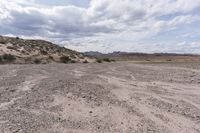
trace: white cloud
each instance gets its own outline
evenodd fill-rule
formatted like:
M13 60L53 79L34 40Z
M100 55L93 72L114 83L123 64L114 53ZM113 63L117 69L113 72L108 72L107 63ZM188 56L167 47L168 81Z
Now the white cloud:
M0 34L12 34L18 36L47 38L56 42L60 42L71 43L67 46L83 51L88 49L106 51L110 45L114 51L119 49L128 50L136 45L138 48L145 49L134 44L139 43L140 45L142 41L148 39L161 33L173 30L182 25L189 25L200 20L200 14L194 14L191 12L200 7L200 0L193 0L192 2L188 0L91 0L90 5L88 8L79 7L71 5L61 6L51 6L41 5L31 0L20 0L16 1L0 0ZM165 46L171 46L166 44L165 44ZM159 17L165 17L162 19Z

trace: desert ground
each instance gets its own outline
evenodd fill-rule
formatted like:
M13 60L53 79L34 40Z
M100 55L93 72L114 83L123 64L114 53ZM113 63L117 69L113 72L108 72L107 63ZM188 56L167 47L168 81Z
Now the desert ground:
M117 63L89 64L59 64L37 65L0 65L0 133L200 133L200 63L153 63L155 64L147 63L115 62Z

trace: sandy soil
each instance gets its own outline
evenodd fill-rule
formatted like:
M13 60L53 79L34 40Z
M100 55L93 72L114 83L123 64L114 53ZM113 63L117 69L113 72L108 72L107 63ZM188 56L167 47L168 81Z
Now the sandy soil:
M96 64L74 64L64 65L60 64L42 65L6 65L0 66L0 132L3 133L200 133L200 68L192 66L189 64L180 65L176 64L136 64L124 62L122 63Z

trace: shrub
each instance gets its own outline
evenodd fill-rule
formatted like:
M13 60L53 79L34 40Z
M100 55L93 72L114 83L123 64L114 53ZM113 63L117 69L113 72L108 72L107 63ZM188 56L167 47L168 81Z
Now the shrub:
M3 61L2 57L0 55L0 63L4 62Z
M84 63L90 63L86 60L84 61L82 62Z
M96 61L97 63L101 63L104 62L100 59L97 59Z
M11 62L17 59L16 58L14 55L8 54L4 54L2 57L4 61Z
M35 59L34 62L36 64L40 64L41 62L41 60L39 59Z
M112 61L108 58L103 58L103 61L107 62L111 62Z
M60 57L60 62L63 63L70 63L71 61L71 59L67 56L64 56Z
M70 63L76 63L76 61L75 60L71 60Z
M51 56L49 56L50 61L51 60L53 60L55 59Z
M1 39L0 44L6 44L6 42L2 40Z
M21 38L17 37L15 38L18 40Z

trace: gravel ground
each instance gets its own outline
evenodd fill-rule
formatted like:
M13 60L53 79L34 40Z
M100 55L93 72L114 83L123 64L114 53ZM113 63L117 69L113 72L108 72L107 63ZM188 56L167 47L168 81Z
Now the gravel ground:
M71 64L65 65L61 64L41 65L4 65L0 66L0 132L3 133L200 133L200 67L195 67L190 64L181 65L175 64L136 64L125 62L120 63L96 64Z

